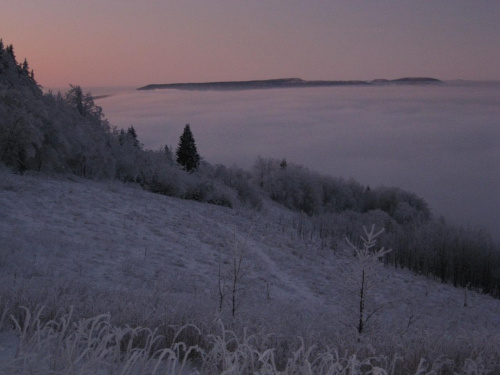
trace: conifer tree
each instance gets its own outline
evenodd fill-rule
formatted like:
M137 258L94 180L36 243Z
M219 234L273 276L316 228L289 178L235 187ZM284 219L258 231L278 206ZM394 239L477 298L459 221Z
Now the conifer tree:
M13 46L12 44L11 44L7 46L6 50L9 55L15 60L15 56Z
M22 69L24 73L28 74L29 72L29 65L26 58L25 59L22 65Z
M284 170L286 169L288 165L286 160L284 157L280 163L280 167L283 171Z
M187 124L184 129L183 134L181 135L176 153L177 159L176 158L177 163L183 167L186 171L191 172L197 169L201 158L198 153L193 135L190 129L190 125Z
M136 131L133 126L130 126L127 130L127 135L132 139L134 147L139 148L141 148L141 145L138 139L138 137Z
M124 144L126 136L125 130L123 129L121 129L118 136L118 141L121 147Z

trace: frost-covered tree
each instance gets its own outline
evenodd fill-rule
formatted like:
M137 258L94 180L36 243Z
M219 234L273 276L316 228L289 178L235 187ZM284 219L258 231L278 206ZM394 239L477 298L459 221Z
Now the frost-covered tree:
M74 123L71 136L76 147L74 150L71 163L71 167L75 172L83 177L90 178L94 178L111 177L114 173L114 164L112 152L112 141L111 130L108 122L105 118L101 108L95 104L91 93L84 94L80 86L71 86L71 88L65 96L66 105L73 109L71 115L71 123Z
M126 131L122 128L119 132L115 130L118 141L115 145L115 149L114 152L116 160L116 178L117 178L123 181L132 182L141 182L140 173L141 158L143 153L139 146L140 145L135 131L132 126Z
M29 79L28 74L23 74L23 64L18 64L15 58L12 44L3 50L3 42L0 54L1 65L0 70L0 161L17 171L23 171L32 167L45 137L40 129L44 112L42 97L42 92L33 80ZM28 67L26 59L24 66Z
M261 195L257 187L251 183L252 176L250 172L246 171L235 166L228 168L223 165L217 165L213 168L214 177L219 180L227 186L237 192L238 198L242 203L246 203L256 208L261 207L262 203Z
M284 159L280 160L272 159L265 159L258 157L253 169L254 179L255 183L268 192L271 199L284 205L289 208L295 209L304 212L309 215L320 212L322 207L322 193L319 174L313 172L302 166L293 163L289 163Z
M28 90L3 89L0 87L0 129L0 161L16 170L21 171L29 169L29 165L32 161L41 145L44 137L40 129L41 121L37 114L37 109L38 101L34 100L30 101L25 100L30 97Z
M173 163L173 153L171 147L170 147L167 145L166 144L163 148L163 151L168 159Z
M187 124L184 129L183 134L181 135L176 153L177 158L176 160L179 165L183 167L186 171L190 172L196 170L198 167L201 159L198 153L193 135L190 128L190 124Z
M76 108L82 117L89 118L95 121L104 119L104 115L101 107L97 106L94 102L94 98L90 92L84 94L82 88L78 85L76 86L70 85L71 89L66 93L65 97L68 104Z
M366 324L382 307L381 303L376 303L373 297L374 291L380 284L379 271L383 264L380 260L392 250L383 248L375 249L377 238L384 230L375 231L375 225L373 225L369 231L363 226L364 236L361 236L362 245L360 248L347 239L347 243L354 254L355 260L349 263L340 277L345 289L348 293L348 297L345 303L347 321L345 322L348 326L355 327L358 334L362 334L365 330Z

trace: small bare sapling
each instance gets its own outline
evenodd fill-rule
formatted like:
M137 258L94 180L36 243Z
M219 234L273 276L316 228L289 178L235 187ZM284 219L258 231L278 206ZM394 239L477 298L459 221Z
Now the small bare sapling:
M373 225L369 231L364 226L363 228L365 235L361 237L363 246L359 247L346 239L350 249L354 251L355 260L345 267L342 273L341 279L348 294L348 296L345 306L348 313L345 324L356 328L358 334L362 334L365 330L367 324L374 315L382 308L382 304L377 304L373 299L373 295L374 289L380 285L381 281L378 272L384 266L380 260L383 256L392 250L383 248L375 249L377 237L385 230L375 231L375 225Z
M238 308L241 302L239 296L241 292L245 288L243 280L247 272L244 261L245 257L245 250L247 242L253 228L250 228L243 241L238 241L236 234L235 232L232 244L231 243L232 250L229 262L223 262L228 264L225 270L223 265L222 259L219 260L218 271L218 286L219 312L222 312L224 305L225 298L229 293L231 312L232 317L235 317Z

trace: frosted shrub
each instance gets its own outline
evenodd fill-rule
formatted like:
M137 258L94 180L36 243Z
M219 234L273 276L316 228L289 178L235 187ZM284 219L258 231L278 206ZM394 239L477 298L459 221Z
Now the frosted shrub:
M143 158L142 156L140 167L140 173L139 175L141 184L145 189L158 194L177 197L181 195L185 185L183 178L184 172L174 165L167 155L162 151L148 151L142 151Z
M319 174L313 172L302 166L291 163L284 163L274 159L266 159L258 158L254 166L254 181L269 194L270 198L277 202L282 204L289 208L304 212L309 215L316 213L321 212L322 198L322 193Z
M251 207L260 208L262 204L262 200L260 196L260 193L255 185L250 182L251 178L251 174L250 173L236 167L228 168L222 165L217 165L213 167L214 177L230 188L236 191L238 198L242 203L251 205Z
M198 172L193 172L195 173L183 176L184 188L180 196L181 198L220 205L221 206L232 207L237 198L235 192L229 188L215 181L210 179Z

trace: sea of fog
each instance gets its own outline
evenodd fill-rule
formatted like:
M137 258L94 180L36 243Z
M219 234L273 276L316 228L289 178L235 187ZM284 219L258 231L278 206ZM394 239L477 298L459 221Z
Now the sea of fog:
M98 100L111 124L120 128L126 128L133 124L144 147L156 149L166 144L175 148L185 124L190 123L200 155L210 163L234 164L245 169L251 168L257 156L277 158L304 165L323 174L355 179L368 186L397 186L416 193L428 202L435 215L442 215L450 222L473 227L484 227L500 241L500 83L448 83L440 86L385 86L278 89L242 91L198 91L158 90L152 91L114 90L113 95Z

